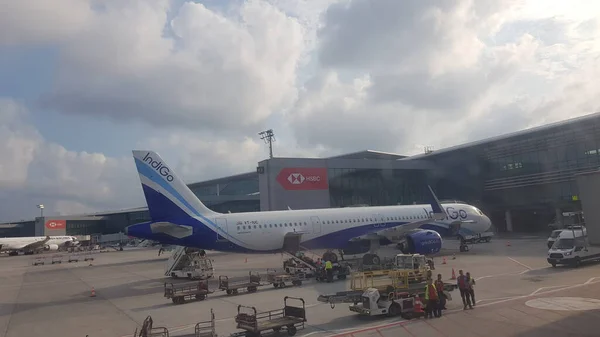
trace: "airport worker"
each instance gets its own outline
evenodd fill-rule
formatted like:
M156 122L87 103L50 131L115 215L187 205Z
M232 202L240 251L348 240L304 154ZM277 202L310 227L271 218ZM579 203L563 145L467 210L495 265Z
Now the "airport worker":
M441 311L439 305L439 299L437 290L431 278L427 279L427 284L425 288L425 295L426 307L425 318L441 317Z
M467 272L466 274L468 290L468 294L470 298L472 305L475 306L476 304L474 292L474 288L475 282L474 278L472 278L470 272Z
M333 281L333 268L332 264L330 260L327 260L325 263L325 270L327 277L327 282L330 283Z
M457 284L460 292L464 307L463 310L466 310L468 305L472 310L472 305L470 299L470 295L468 292L468 281L467 277L463 274L463 270L459 270L459 275L457 278Z
M446 310L446 297L444 293L444 283L442 280L442 275L438 273L437 278L437 279L434 283L436 289L438 293L439 303L440 310Z

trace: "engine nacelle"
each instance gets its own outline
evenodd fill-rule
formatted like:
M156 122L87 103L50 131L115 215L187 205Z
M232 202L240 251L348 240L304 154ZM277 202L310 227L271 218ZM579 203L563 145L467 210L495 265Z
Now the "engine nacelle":
M422 230L406 235L406 241L403 245L402 249L403 253L408 254L417 254L426 255L438 253L441 249L442 245L442 238L440 234L435 231L431 230Z
M57 251L59 248L60 247L56 244L49 244L44 247L45 250L52 251Z

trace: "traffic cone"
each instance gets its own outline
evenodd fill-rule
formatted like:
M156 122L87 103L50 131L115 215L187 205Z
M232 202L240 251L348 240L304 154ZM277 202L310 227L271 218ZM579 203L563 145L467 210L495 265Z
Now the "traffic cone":
M442 264L447 264L446 259L447 258L443 257L443 261Z
M456 280L456 276L454 268L452 268L452 274L451 278L452 280Z
M96 295L94 287L92 287L91 293L90 297L96 297Z
M419 296L415 296L414 303L414 312L415 316L419 317L422 315L424 315L423 305Z

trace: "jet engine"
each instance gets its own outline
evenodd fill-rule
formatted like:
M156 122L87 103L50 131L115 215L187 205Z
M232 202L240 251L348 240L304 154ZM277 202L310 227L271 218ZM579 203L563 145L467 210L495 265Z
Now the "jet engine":
M406 235L406 241L402 243L400 249L405 254L417 254L426 255L438 253L441 249L442 245L442 239L439 233L435 231L431 230L421 230Z
M57 251L59 248L60 247L56 244L49 244L44 247L45 250L53 251Z

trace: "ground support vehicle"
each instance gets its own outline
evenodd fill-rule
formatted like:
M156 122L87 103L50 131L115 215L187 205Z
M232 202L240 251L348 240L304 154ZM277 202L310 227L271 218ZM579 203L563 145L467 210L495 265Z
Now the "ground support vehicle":
M371 316L378 316L385 315L390 317L399 316L406 319L410 319L424 316L423 305L420 295L414 291L408 291L381 293L376 288L368 288L362 295L362 299L361 303L355 304L349 307L350 311L356 312L362 315Z
M285 296L284 301L284 308L281 309L258 313L255 307L250 307L238 305L238 313L235 318L238 329L245 330L245 332L231 335L234 337L242 336L251 337L259 337L262 331L272 330L277 333L282 329L286 329L288 336L294 336L298 329L303 329L306 321L306 314L305 301L301 298ZM293 306L288 304L289 300L301 302L301 306Z
M58 254L56 254L52 256L51 260L51 264L59 263L60 265L62 262L62 255Z
M239 289L245 288L248 292L252 293L257 291L259 286L266 285L267 283L261 283L261 277L259 273L250 271L248 277L232 278L230 279L228 276L222 275L219 276L219 289L226 291L227 295L238 294Z
M428 278L431 274L431 270L430 266L427 262L427 258L423 255L419 254L397 254L395 258L395 262L391 272L402 272L400 273L408 272L410 282L414 282L418 283L422 282Z
M351 274L351 270L349 264L344 264L336 263L332 264L333 276L334 279L344 280ZM315 280L321 282L327 282L327 274L323 265L315 270Z
M44 265L45 263L46 258L44 257L36 257L35 259L34 257L32 264L35 266L40 265Z
M486 242L490 242L494 234L493 232L483 232L485 233L480 233L473 235L466 235L462 237L464 243L469 244Z
M79 260L79 255L77 254L70 254L68 258L68 261L69 263L74 262L78 262Z
M575 229L562 231L553 245L548 252L546 261L554 267L557 265L569 265L575 267L579 267L582 263L600 260L600 247L596 246L591 246L589 243L586 231L582 232L581 230L577 231Z
M362 295L364 292L360 290L356 291L346 291L338 292L334 294L323 295L319 295L317 299L320 302L329 303L333 309L337 303L351 303L356 304L362 302Z
M144 321L140 330L136 329L133 336L136 337L169 337L169 333L166 327L153 327L153 321L151 317L152 316L148 316Z
M409 278L410 272L385 274L384 271L374 271L372 272L353 273L351 281L351 290L328 295L319 295L317 299L319 302L329 303L333 309L336 303L351 303L355 305L364 301L364 293L369 289L376 289L380 294L399 293L407 293L410 295L424 296L425 282L419 283L410 282ZM450 292L457 288L457 284L453 283L444 283L444 291Z
M298 286L302 285L302 281L305 280L305 274L300 273L292 275L284 273L280 274L274 269L267 269L267 283L272 284L276 288L282 288L286 287L286 283L291 282L293 286Z
M212 293L208 287L208 282L204 281L199 281L197 282L175 283L164 283L164 297L171 299L173 303L178 304L183 304L186 299L191 299L202 300L206 299L208 294Z
M217 335L215 327L215 317L212 307L211 310L211 320L207 321L200 322L195 325L195 332L194 336L197 337L217 337Z

